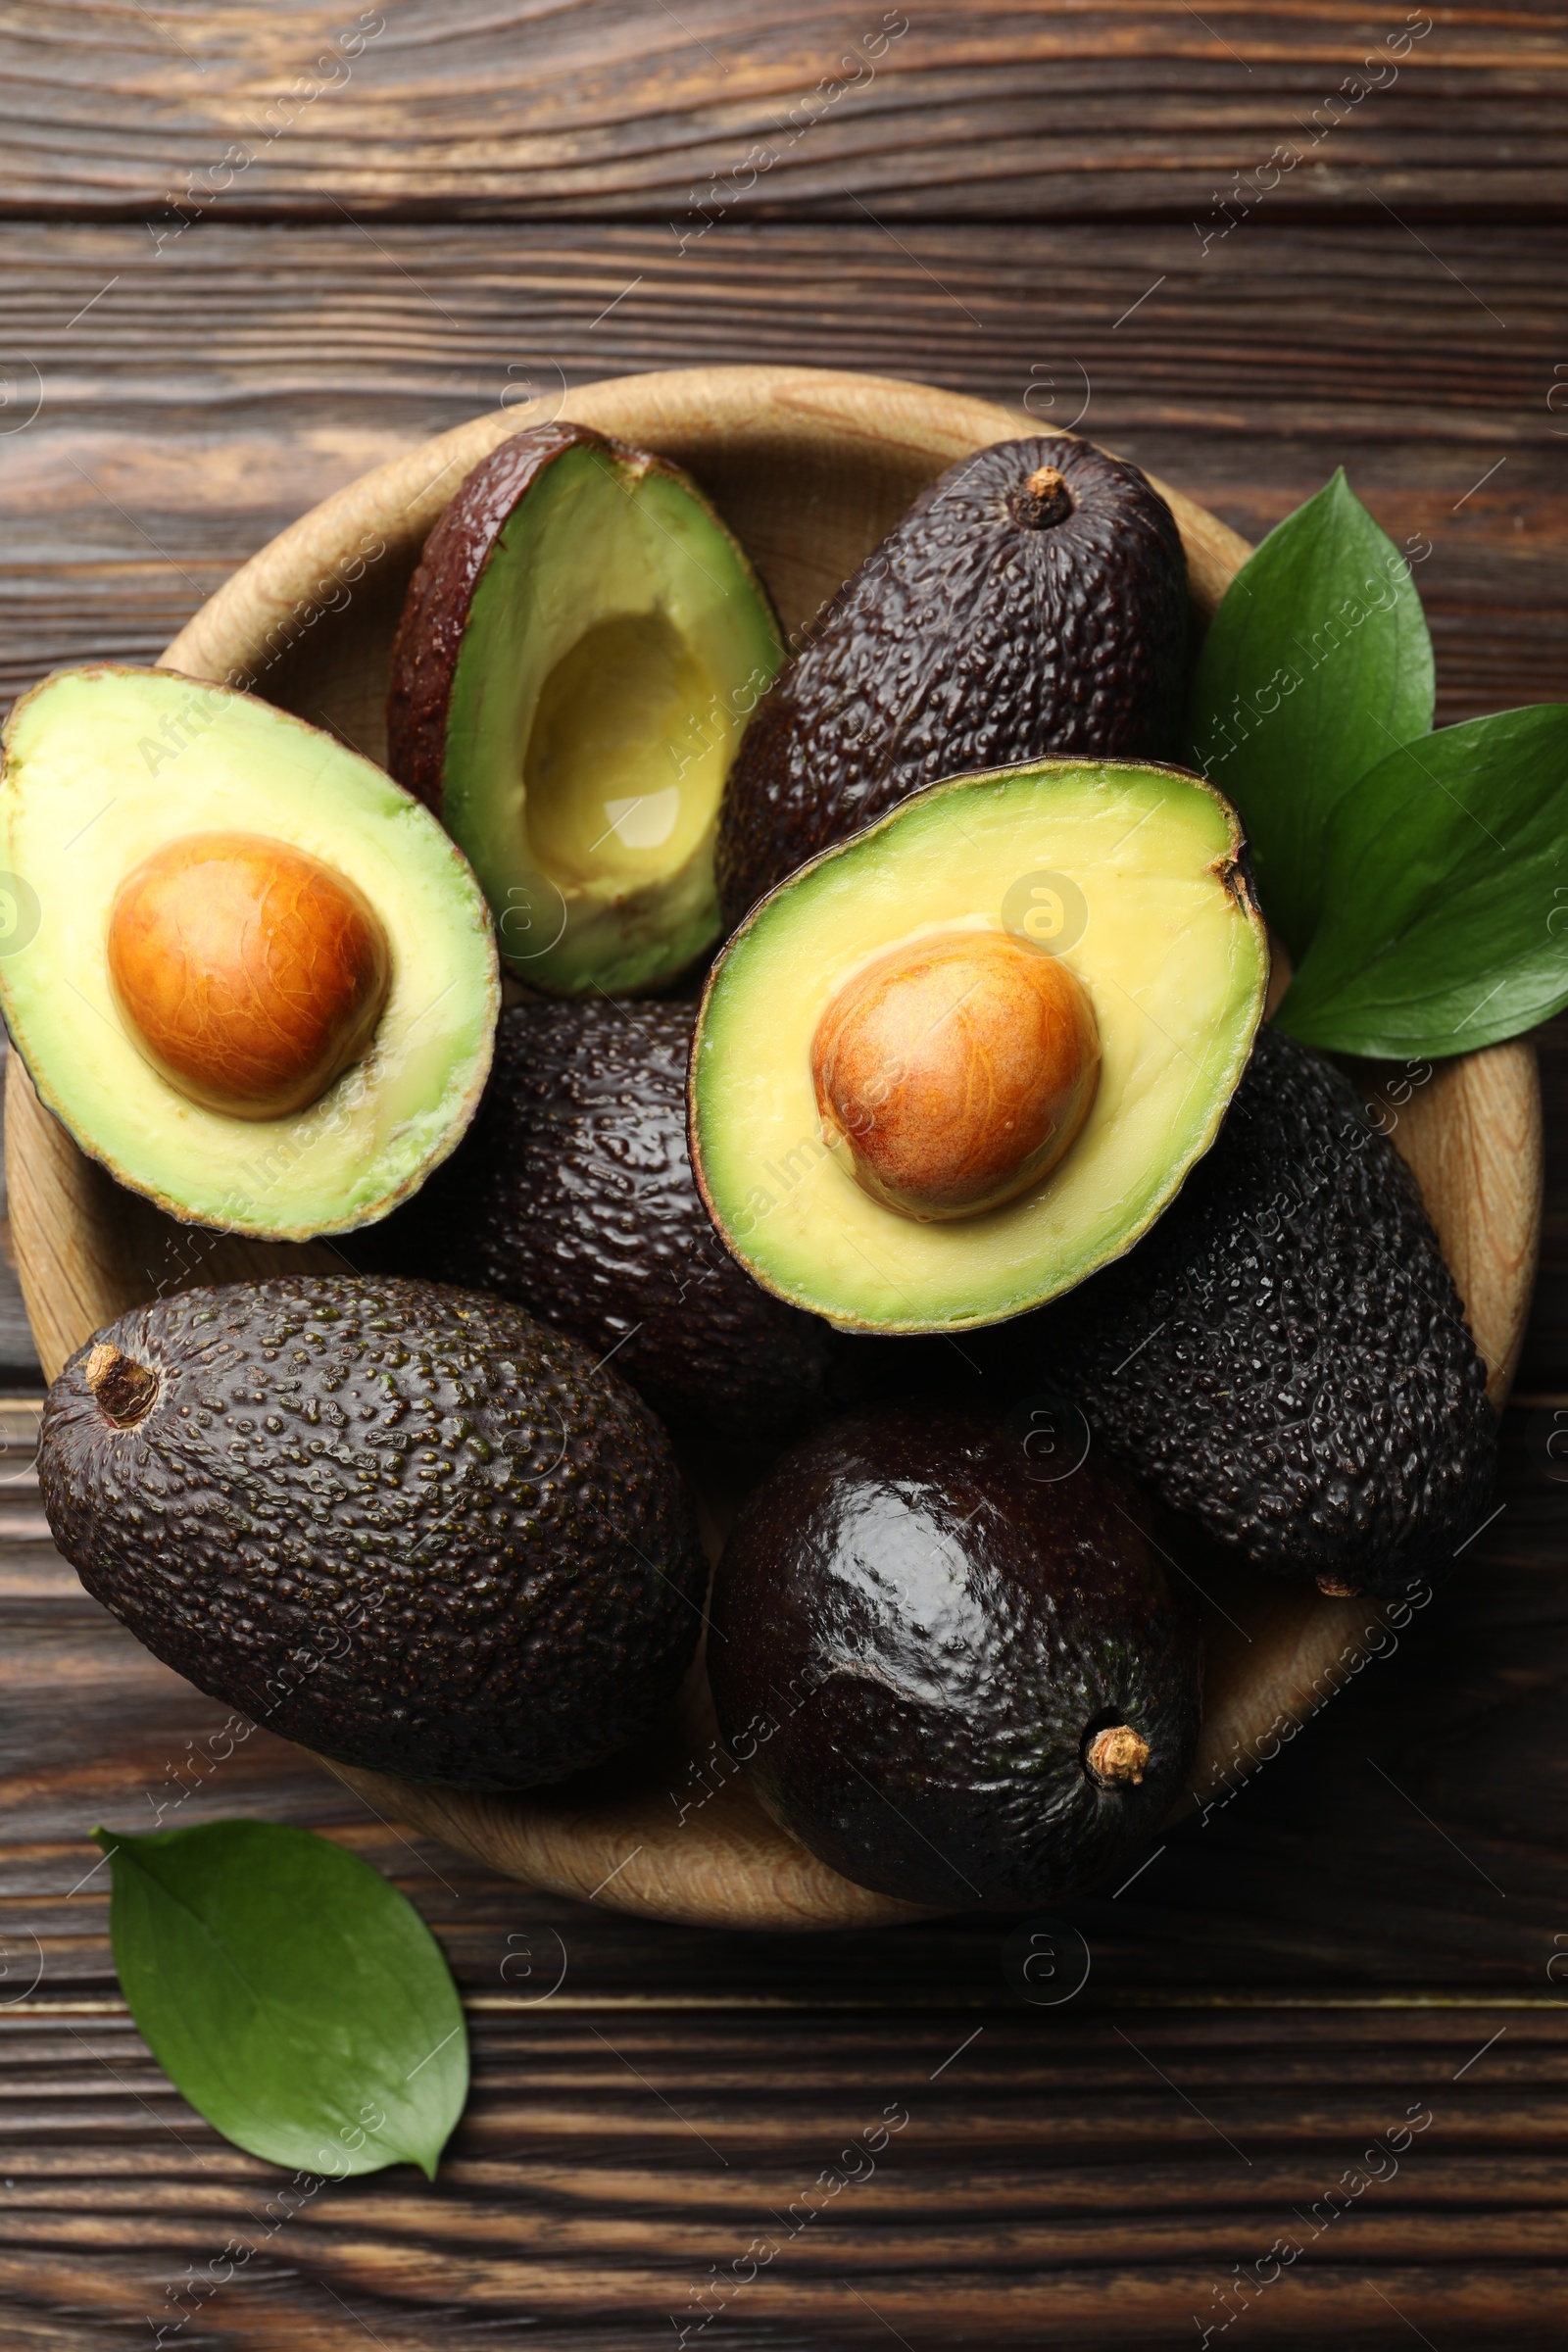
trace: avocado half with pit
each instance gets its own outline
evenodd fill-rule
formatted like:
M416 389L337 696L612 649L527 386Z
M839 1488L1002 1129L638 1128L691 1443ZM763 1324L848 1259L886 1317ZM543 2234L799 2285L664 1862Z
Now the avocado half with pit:
M519 978L551 995L624 994L653 988L680 973L710 947L721 928L712 858L721 793L748 718L784 659L770 601L736 540L693 481L675 466L572 423L535 427L502 444L467 477L434 527L409 590L395 647L387 721L390 771L435 812L471 860L495 914L503 957Z
M731 1251L765 1289L845 1328L881 1333L956 1331L1001 1321L1049 1300L1125 1251L1155 1219L1215 1135L1248 1060L1265 996L1267 938L1246 875L1237 813L1210 784L1176 767L1053 759L937 783L801 868L753 909L710 972L695 1034L690 1085L692 1162L710 1214Z
M168 671L101 667L56 673L17 704L5 731L0 772L0 853L18 918L0 948L0 998L12 1037L42 1100L90 1156L177 1218L270 1240L350 1230L382 1216L451 1152L476 1107L489 1067L499 1004L499 971L489 911L466 859L425 808L338 740L249 695Z

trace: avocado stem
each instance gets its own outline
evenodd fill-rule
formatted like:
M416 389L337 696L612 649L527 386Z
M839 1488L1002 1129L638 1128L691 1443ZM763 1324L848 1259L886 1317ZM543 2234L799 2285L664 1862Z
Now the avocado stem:
M1027 527L1044 527L1061 521L1072 510L1072 501L1064 475L1054 466L1043 464L1026 477L1016 518Z
M1085 1762L1090 1776L1102 1785L1141 1784L1151 1751L1148 1741L1125 1723L1104 1728L1096 1735L1086 1751Z
M1325 1572L1317 1575L1315 1582L1320 1592L1331 1597L1353 1597L1359 1594L1361 1587L1343 1578Z
M100 1342L91 1348L84 1371L88 1388L107 1418L118 1428L133 1427L148 1413L156 1397L159 1385L157 1373L123 1354L111 1344Z

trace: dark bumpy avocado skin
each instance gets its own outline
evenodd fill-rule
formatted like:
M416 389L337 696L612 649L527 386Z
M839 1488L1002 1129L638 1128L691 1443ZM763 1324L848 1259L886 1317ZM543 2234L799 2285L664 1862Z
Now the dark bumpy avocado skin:
M474 1284L525 1305L613 1363L662 1413L724 1435L762 1441L786 1439L823 1408L832 1357L828 1326L765 1294L735 1262L713 1232L691 1172L686 1133L686 1074L696 1008L680 1003L516 1004L502 1015L490 1084L468 1138L399 1222L399 1261L451 1280Z
M157 1375L157 1396L142 1419L117 1428L88 1383L92 1348L77 1351L50 1391L40 1431L39 1477L51 1530L87 1588L168 1665L259 1723L350 1763L483 1788L556 1780L610 1754L647 1728L673 1693L693 1651L705 1576L691 1505L662 1429L612 1368L596 1371L580 1348L500 1301L417 1282L301 1276L182 1294L127 1314L98 1337Z
M1215 1145L1156 1225L1131 1253L1055 1305L988 1336L1009 1352L1015 1386L1059 1387L1080 1400L1098 1437L1165 1503L1256 1566L1290 1580L1329 1577L1374 1594L1393 1594L1448 1573L1457 1547L1488 1514L1498 1442L1481 1362L1413 1179L1392 1145L1371 1127L1349 1083L1331 1065L1276 1029L1264 1029Z
M1090 1459L1054 1485L1035 1480L1021 1438L986 1418L916 1403L861 1412L821 1428L783 1458L743 1509L714 1576L709 1668L720 1728L770 1809L814 1854L858 1884L922 1905L1017 1905L1062 1897L1116 1868L1159 1826L1189 1772L1200 1723L1200 1650L1195 1628L1143 1529L1144 1506L1114 1472ZM1092 1734L1117 1722L1132 1726L1150 1747L1141 1784L1097 1785L1083 1759Z
M1066 436L997 443L948 468L831 601L806 649L784 669L752 717L724 791L715 860L727 927L805 860L936 779L1047 756L1176 758L1188 639L1187 564L1171 512L1136 467ZM1067 487L1055 505L1029 498L1024 485L1040 466L1055 467Z

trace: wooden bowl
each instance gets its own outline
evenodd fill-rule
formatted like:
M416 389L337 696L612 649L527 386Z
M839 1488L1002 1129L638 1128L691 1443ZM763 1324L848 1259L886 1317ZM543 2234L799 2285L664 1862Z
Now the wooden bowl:
M1042 429L1031 418L977 400L895 380L789 368L729 368L634 376L583 387L553 409L676 460L694 473L739 534L769 586L788 630L808 620L933 475L973 447ZM380 1807L512 1875L552 1890L683 1922L788 1929L860 1927L916 1914L842 1880L772 1824L722 1758L699 1669L662 1741L556 1790L482 1796L333 1767ZM380 759L391 638L408 580L429 527L467 470L539 410L485 415L365 476L310 513L236 572L168 648L166 663L200 678L233 678ZM43 1110L13 1054L6 1102L11 1215L23 1289L46 1373L120 1311L163 1291L292 1268L332 1269L342 1262L320 1245L266 1246L180 1227L115 1186ZM1529 1304L1541 1215L1540 1105L1534 1050L1516 1042L1447 1062L1395 1107L1394 1140L1415 1171L1501 1404L1514 1369ZM1201 1744L1186 1804L1228 1788L1371 1653L1383 1621L1378 1607L1275 1586L1215 1568L1206 1624L1207 1694ZM1206 619L1248 551L1247 543L1200 507L1165 488L1186 543L1196 603ZM717 1543L735 1496L696 1463L710 1542Z

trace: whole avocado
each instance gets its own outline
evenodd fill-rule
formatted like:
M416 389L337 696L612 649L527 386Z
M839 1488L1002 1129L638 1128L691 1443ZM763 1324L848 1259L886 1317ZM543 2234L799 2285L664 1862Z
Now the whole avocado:
M772 1298L750 1279L719 1242L697 1191L688 1154L686 1088L695 1007L684 1003L516 1004L501 1016L491 1078L473 1125L455 1158L397 1220L400 1261L444 1279L473 1284L526 1306L613 1363L663 1414L728 1436L766 1442L791 1435L824 1407L835 1356L828 1325Z
M87 1588L168 1665L256 1722L351 1764L476 1788L519 1787L562 1778L606 1757L648 1729L674 1693L694 1649L706 1574L691 1504L662 1428L626 1383L516 1308L485 1297L400 1279L292 1276L180 1294L124 1314L71 1359L49 1392L39 1433L38 1477L52 1534Z
M942 778L1054 755L1174 759L1179 748L1189 625L1186 563L1180 533L1167 506L1137 467L1064 435L993 444L958 462L932 484L830 603L804 650L785 667L754 712L724 789L715 863L727 928L808 858L872 821L915 789Z
M1001 1363L1014 1390L1057 1388L1079 1402L1097 1436L1159 1499L1231 1553L1273 1575L1336 1590L1394 1595L1444 1576L1487 1515L1496 1465L1497 1430L1480 1358L1413 1177L1391 1143L1371 1125L1351 1085L1330 1063L1277 1029L1263 1029L1215 1145L1152 1230L1128 1255L1054 1305L987 1336L986 1388L995 1386Z
M1023 1429L919 1402L865 1410L823 1426L784 1456L743 1508L714 1574L708 1663L720 1730L764 1803L816 1856L858 1884L923 1905L1021 1905L1065 1897L1124 1864L1166 1816L1192 1765L1200 1715L1201 1651L1195 1621L1150 1535L1148 1507L1113 1468L1083 1458L1066 1477L1042 1477Z

